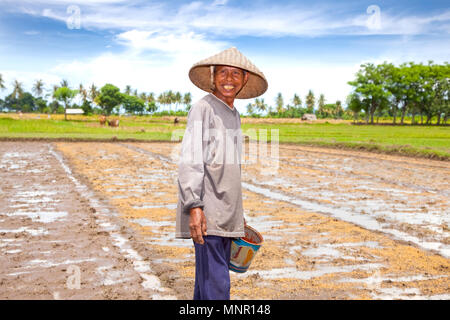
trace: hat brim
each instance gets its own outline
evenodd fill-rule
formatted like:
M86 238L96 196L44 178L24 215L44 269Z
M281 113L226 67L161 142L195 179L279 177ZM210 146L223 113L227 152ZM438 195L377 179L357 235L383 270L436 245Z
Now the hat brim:
M195 65L190 69L189 73L189 77L192 82L199 88L207 92L212 92L211 81L211 66L224 65L240 68L248 72L249 76L248 80L244 87L241 90L236 97L238 99L246 99L255 98L265 93L268 87L267 81L264 77L242 67L242 66L230 64L205 64L203 65Z

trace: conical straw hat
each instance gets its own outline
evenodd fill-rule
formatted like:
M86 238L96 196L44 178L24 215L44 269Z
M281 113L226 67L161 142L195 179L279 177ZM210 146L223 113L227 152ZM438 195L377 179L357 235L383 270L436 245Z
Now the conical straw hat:
M268 83L263 73L246 57L234 47L233 47L201 61L192 66L189 72L189 77L194 84L201 89L208 92L212 92L212 83L211 66L223 65L241 68L249 72L249 78L246 84L237 95L236 98L243 99L255 98L263 94L268 89Z

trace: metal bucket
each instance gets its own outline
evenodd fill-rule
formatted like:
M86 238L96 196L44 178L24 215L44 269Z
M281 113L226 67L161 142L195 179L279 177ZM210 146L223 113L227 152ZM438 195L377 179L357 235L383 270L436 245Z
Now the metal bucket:
M257 231L251 227L247 225L245 228L245 237L237 238L232 240L231 247L231 257L229 265L229 269L234 272L243 273L247 271L256 253L259 249L263 242L263 238L261 234Z

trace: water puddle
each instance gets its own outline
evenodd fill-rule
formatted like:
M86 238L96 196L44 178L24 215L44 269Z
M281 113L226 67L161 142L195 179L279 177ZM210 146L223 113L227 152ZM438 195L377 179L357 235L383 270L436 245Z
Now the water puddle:
M373 299L389 300L397 299L406 300L450 300L450 294L430 295L422 295L421 291L417 288L398 287L394 285L398 283L411 282L433 280L435 280L443 278L447 276L427 276L423 275L403 276L387 275L381 276L378 271L372 276L362 279L344 278L337 281L341 283L362 283L370 292L370 294ZM387 284L392 284L392 287L386 287Z
M72 180L79 193L84 195L92 207L98 209L95 214L96 220L100 227L102 224L109 224L108 230L112 227L117 231L108 231L113 243L120 251L123 256L132 262L134 270L139 273L140 277L144 280L141 282L142 288L154 290L160 292L165 292L169 290L163 287L158 277L150 273L153 272L152 271L149 263L143 259L137 251L132 248L129 240L120 234L118 226L112 223L108 218L113 214L117 217L117 213L113 213L102 205L100 203L95 197L92 191L82 184L74 177L70 168L65 163L61 156L50 147L50 152L58 161L66 173L68 178ZM174 296L166 295L153 294L152 299L177 299Z
M141 205L132 205L132 208L135 209L152 209L165 208L170 210L174 210L177 208L177 204L171 204L159 205L147 204L143 204Z
M379 288L376 292L372 292L371 295L373 299L388 300L395 300L399 299L404 300L450 300L450 294L432 295L422 295L419 289L415 288L402 288L392 287L390 288Z
M26 227L21 227L17 229L0 229L0 233L19 233L26 232L33 236L45 235L48 234L48 231L42 228L38 228L34 229Z
M34 199L12 199L11 202L23 202L31 204L44 203L56 202L60 202L60 200L47 197L40 197L42 198Z
M184 239L174 238L174 230L172 231L166 232L162 231L158 231L158 235L156 236L145 236L146 241L148 241L152 243L152 245L157 245L165 247L193 248L193 241L190 239Z
M133 197L135 196L123 195L116 195L114 196L109 197L112 199L128 199Z
M301 254L308 257L312 257L315 258L320 257L324 257L324 255L327 259L334 258L338 258L342 256L342 253L338 250L331 248L328 246L323 246L316 248L312 248L301 251Z
M22 198L35 197L48 196L52 196L58 194L58 192L56 191L51 191L40 190L36 191L20 191L16 193L17 196Z
M360 247L377 248L379 249L382 248L377 242L371 241L366 242L344 243L339 243L329 244L331 243L318 244L317 247L305 249L301 246L290 246L290 255L296 255L298 251L301 255L313 258L320 258L320 261L327 261L331 259L345 259L355 261L362 260L366 259L361 257L347 256L342 252L337 249L341 248L352 251Z
M253 216L248 215L245 211L245 216L247 224L260 232L266 232L278 227L285 225L287 224L282 221L280 220L273 220L273 217L267 215Z
M4 153L0 162L0 169L6 169L7 171L11 170L15 170L19 169L23 170L30 162L25 159L32 159L39 155L36 153L27 153L11 152L7 152L5 153Z
M96 272L101 276L102 280L101 285L109 286L110 285L114 285L126 282L130 282L134 280L133 278L128 275L126 271L118 270L114 270L112 265L110 266L104 266L97 268Z
M173 221L154 221L144 218L140 218L138 219L133 219L129 220L133 223L136 223L142 226L147 227L152 227L156 228L168 226L175 226L175 222Z
M103 191L110 193L120 192L133 193L137 193L142 194L147 192L149 191L145 189L140 187L131 187L127 188L107 188Z
M322 213L330 215L343 221L349 222L367 229L369 230L378 231L389 234L400 240L409 241L426 250L435 250L446 258L450 257L450 246L439 242L426 241L401 231L388 228L388 224L383 224L379 222L372 216L329 206L308 201L301 200L294 197L290 196L261 187L246 182L242 182L243 188L269 198L290 203L298 206L307 211Z
M9 250L5 251L5 253L10 254L14 254L22 252L22 250L18 249L14 249L16 250Z
M45 223L50 223L67 216L68 214L67 212L61 211L20 211L20 210L13 213L8 213L5 215L10 216L26 216L30 218L34 221Z
M72 264L77 264L85 262L93 262L98 260L95 258L85 258L87 259L70 260L70 259L60 262L53 262L48 260L36 259L32 260L28 262L28 266L22 267L25 268L33 268L37 266L46 268L63 265Z
M328 274L341 273L349 273L358 270L364 271L373 270L383 267L383 264L371 263L366 264L353 265L337 266L330 266L326 265L322 266L318 265L316 270L301 271L294 267L281 268L277 268L270 270L250 270L243 274L239 274L238 277L245 277L257 274L261 277L265 279L279 279L284 278L304 280L308 280Z

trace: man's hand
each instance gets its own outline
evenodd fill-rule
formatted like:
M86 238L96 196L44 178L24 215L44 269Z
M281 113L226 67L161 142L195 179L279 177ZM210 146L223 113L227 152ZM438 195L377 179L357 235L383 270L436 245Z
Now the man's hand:
M207 231L206 220L203 210L200 208L193 208L191 209L190 210L190 216L189 225L191 236L194 242L200 244L204 244L204 240L202 237L207 235L206 229Z

